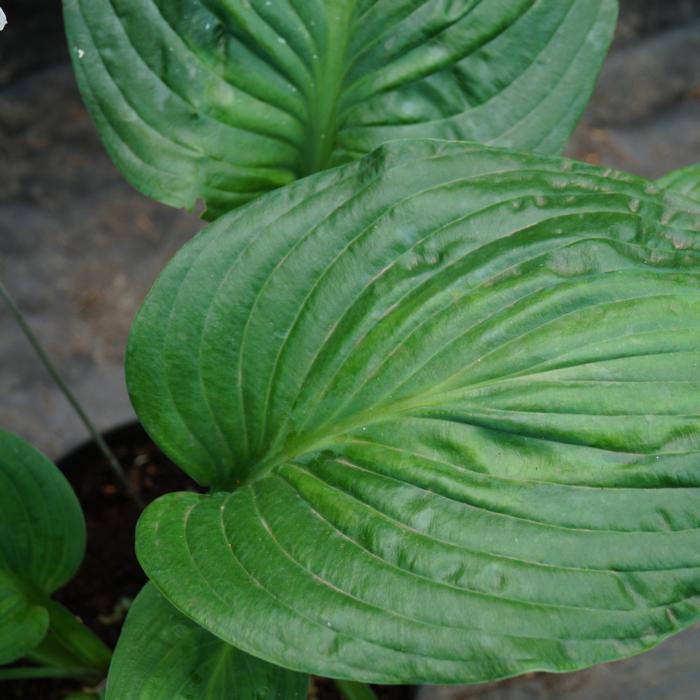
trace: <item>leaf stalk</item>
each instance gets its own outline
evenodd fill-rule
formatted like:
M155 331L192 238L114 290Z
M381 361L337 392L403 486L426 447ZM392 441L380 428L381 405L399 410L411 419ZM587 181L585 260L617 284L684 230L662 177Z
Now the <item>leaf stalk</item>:
M49 666L23 666L19 667L0 668L0 681L32 679L49 678L66 678L84 680L92 679L95 670L78 667L61 667L61 668Z
M111 651L103 642L76 617L60 604L50 599L46 604L50 618L49 630L40 645L27 654L27 659L46 668L51 668L65 671L68 677L96 680L105 675L111 659Z
M377 700L377 697L373 690L366 684L352 681L338 680L334 680L335 683L345 700Z
M39 340L30 327L24 315L5 286L0 281L0 295L11 314L55 384L75 411L108 463L117 478L123 485L127 493L142 511L145 506L140 496L132 484L128 479L121 464L116 456L106 443L76 397L70 389L53 363Z

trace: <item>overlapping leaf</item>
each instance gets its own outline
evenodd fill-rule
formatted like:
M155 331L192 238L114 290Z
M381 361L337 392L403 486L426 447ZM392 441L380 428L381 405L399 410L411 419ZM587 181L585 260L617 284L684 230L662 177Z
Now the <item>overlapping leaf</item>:
M73 576L82 559L85 546L85 523L75 495L63 476L47 458L16 435L0 430L0 663L8 663L23 656L41 642L49 627L48 596Z
M138 556L151 579L176 607L220 638L274 663L316 674L378 682L479 681L536 669L564 671L640 652L700 618L700 208L637 178L555 158L536 157L460 143L421 141L392 144L353 164L303 180L226 216L200 234L175 257L152 290L133 328L127 371L134 405L148 430L178 464L215 493L166 495L148 508L137 530Z
M64 0L68 39L82 93L110 154L129 180L146 194L173 205L191 207L202 197L212 218L264 192L304 175L364 154L390 139L417 137L468 139L545 152L560 151L588 99L614 29L616 0L219 0Z
M191 698L199 700L307 700L308 677L274 666L242 652L221 641L177 612L151 585L147 585L138 596L130 610L111 665L107 685L106 700L180 700Z

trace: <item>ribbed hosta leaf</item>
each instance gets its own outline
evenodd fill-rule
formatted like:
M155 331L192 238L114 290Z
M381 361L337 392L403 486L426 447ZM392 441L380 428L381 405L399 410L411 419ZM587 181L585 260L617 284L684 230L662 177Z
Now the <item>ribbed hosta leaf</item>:
M202 197L210 219L264 192L304 175L367 153L389 139L420 137L467 139L550 153L561 151L588 99L614 29L617 6L614 0L64 0L68 38L81 91L111 156L133 184L147 194L172 205L191 207Z
M107 700L274 700L307 700L308 677L269 664L238 650L213 636L181 614L160 595L151 585L147 585L135 600L130 610L111 665L107 685Z
M133 401L148 430L175 461L214 493L166 495L148 508L138 528L137 553L148 575L175 606L218 636L257 656L297 670L374 682L478 681L536 669L568 670L640 652L700 617L700 208L634 177L555 158L533 157L461 143L421 141L392 144L351 165L305 179L234 212L202 232L174 258L152 290L133 328L127 371Z
M70 486L58 469L46 457L16 435L0 430L0 663L8 663L23 656L39 644L49 628L48 596L72 577L81 562L85 546L85 524L78 502Z
M700 201L700 164L695 164L682 169L676 170L669 173L657 181L659 185L665 189L693 198Z

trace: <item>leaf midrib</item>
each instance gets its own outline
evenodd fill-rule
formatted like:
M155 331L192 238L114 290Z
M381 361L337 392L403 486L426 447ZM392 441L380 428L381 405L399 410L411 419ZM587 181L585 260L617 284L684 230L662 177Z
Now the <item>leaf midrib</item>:
M339 439L357 430L385 421L395 420L403 415L414 415L417 410L439 407L444 404L445 395L434 391L428 391L393 403L372 408L350 416L346 419L337 422L330 432L327 425L319 430L308 433L284 447L267 455L251 466L247 477L232 484L229 480L223 486L213 485L211 491L233 491L255 482L266 477L279 467L302 455L315 453L339 444ZM469 386L470 390L503 382L503 377L495 377ZM458 388L449 392L456 394L463 392L465 388Z
M326 25L327 32L322 54L315 63L315 77L313 94L309 96L309 107L306 146L302 152L301 173L302 177L328 168L335 144L338 127L338 107L342 88L347 69L347 53L357 17L357 0L328 0L328 18Z
M473 391L515 379L522 379L542 368L542 362L509 375L492 377L463 386L447 388L451 381L447 380L429 390L393 403L377 406L350 416L337 422L331 431L327 424L318 430L307 433L298 439L267 455L251 466L246 477L231 483L229 479L223 485L213 484L212 491L232 491L255 482L267 476L277 468L302 455L320 452L324 449L338 445L338 439L362 428L385 421L395 420L402 415L416 415L416 411L444 406L447 395L461 396L466 391Z

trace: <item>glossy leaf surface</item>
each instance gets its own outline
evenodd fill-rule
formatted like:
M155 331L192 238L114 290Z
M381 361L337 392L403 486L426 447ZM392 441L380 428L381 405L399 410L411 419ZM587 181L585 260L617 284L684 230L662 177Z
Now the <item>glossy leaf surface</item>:
M193 698L200 700L307 700L308 677L274 666L242 652L218 639L182 615L149 584L143 589L131 607L110 668L107 686L106 700L183 700Z
M175 206L192 207L201 197L211 219L262 193L307 174L360 156L391 139L421 137L465 139L551 153L561 151L590 95L614 29L617 7L614 0L252 0L64 0L68 39L81 91L111 156L132 184L148 195Z
M49 616L46 606L50 594L69 580L75 573L82 559L85 546L85 523L77 500L69 484L54 464L45 456L16 435L0 430L0 663L7 663L21 657L38 645L48 630Z
M564 671L640 652L695 621L700 613L700 470L700 210L689 199L665 195L645 180L555 158L533 157L461 143L421 141L392 144L353 164L297 182L223 218L186 245L161 275L134 324L128 358L128 380L136 411L153 437L177 463L214 494L170 493L147 508L137 531L138 556L150 578L175 606L218 636L271 662L322 675L377 682L480 681L537 669Z
M695 164L682 169L676 170L669 173L657 181L659 185L665 189L687 196L700 201L700 164Z

